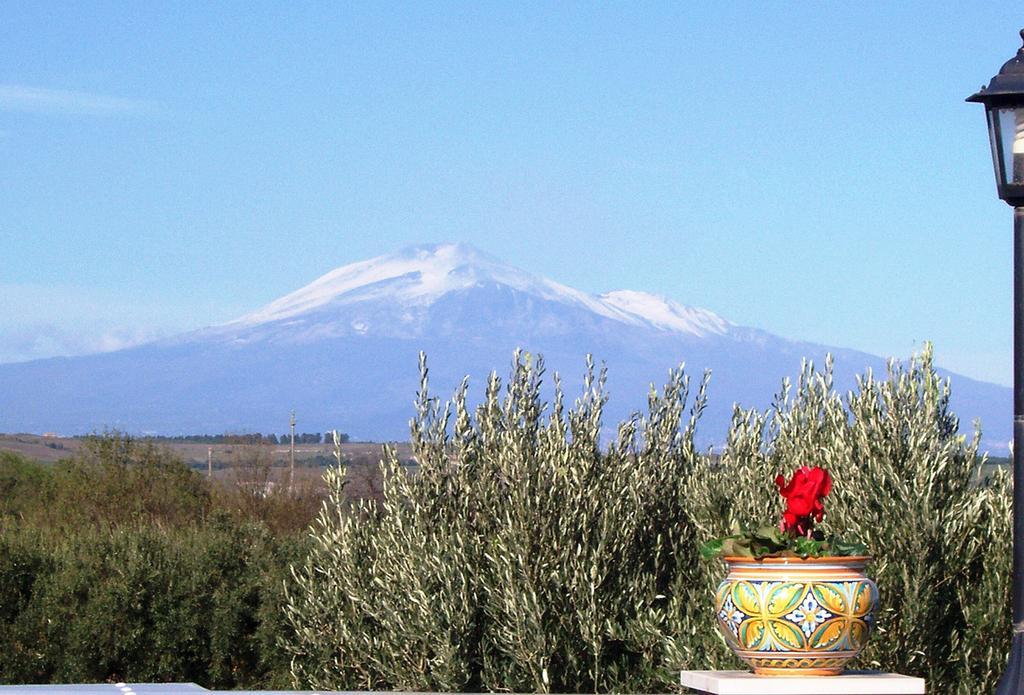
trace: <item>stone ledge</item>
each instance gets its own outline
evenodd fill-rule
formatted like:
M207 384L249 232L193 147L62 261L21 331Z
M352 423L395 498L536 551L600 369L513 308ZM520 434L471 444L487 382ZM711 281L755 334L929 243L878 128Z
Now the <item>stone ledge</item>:
M305 695L339 695L325 691L211 691L193 683L101 683L97 684L53 684L31 685L0 685L0 695ZM372 695L367 693L359 693L358 695Z
M680 684L697 692L718 695L920 695L926 693L926 685L924 679L896 674L871 671L851 671L838 676L804 677L758 676L746 671L681 671Z

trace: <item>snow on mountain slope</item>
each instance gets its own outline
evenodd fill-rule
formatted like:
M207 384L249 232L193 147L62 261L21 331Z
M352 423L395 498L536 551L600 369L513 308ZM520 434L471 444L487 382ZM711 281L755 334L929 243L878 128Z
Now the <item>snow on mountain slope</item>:
M364 300L388 295L395 300L413 304L425 304L450 291L472 286L484 278L493 279L517 288L541 290L541 282L528 274L507 267L465 245L448 244L444 245L411 247L396 254L383 256L337 268L305 286L231 323L250 325L286 319L339 302Z
M621 290L600 295L600 298L607 304L644 319L655 327L670 331L704 337L710 335L725 335L733 325L710 311L681 304L662 297L639 291Z
M731 324L713 313L642 292L623 290L595 296L512 267L466 244L416 245L396 253L340 267L324 275L308 285L240 318L218 327L221 331L247 328L300 317L325 310L369 302L386 302L412 309L429 306L445 295L490 284L504 287L547 301L586 311L627 325L648 327L700 337L726 334ZM365 322L356 321L355 331L364 333Z

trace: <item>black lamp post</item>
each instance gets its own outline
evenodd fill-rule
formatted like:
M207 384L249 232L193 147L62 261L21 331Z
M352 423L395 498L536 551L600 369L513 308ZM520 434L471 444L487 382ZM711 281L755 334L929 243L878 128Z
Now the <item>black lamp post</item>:
M1011 695L1024 694L1024 46L1014 58L1007 62L989 84L966 100L985 105L999 197L1014 208L1013 276L1014 296L1014 417L1013 439L1014 497L1012 604L1013 635L1009 662L996 691L996 695ZM1024 41L1024 29L1020 34Z

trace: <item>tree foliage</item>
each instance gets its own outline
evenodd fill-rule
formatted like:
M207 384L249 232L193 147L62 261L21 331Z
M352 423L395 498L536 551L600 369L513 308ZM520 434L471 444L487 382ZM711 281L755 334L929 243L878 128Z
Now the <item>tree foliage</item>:
M155 681L194 681L208 687L281 686L287 682L288 662L277 641L284 632L283 589L289 563L297 562L304 552L305 536L286 531L311 518L306 507L320 503L284 491L246 507L233 502L249 488L212 482L186 466L166 448L115 433L90 438L72 459L52 465L35 464L12 454L0 454L0 683Z
M418 473L402 470L392 449L385 452L383 500L349 504L343 470L328 471L330 494L314 526L310 556L297 567L286 607L294 684L329 689L488 690L554 692L666 691L675 685L674 669L737 667L713 626L712 596L725 568L699 558L698 545L738 525L752 527L777 518L782 509L771 479L804 463L825 466L836 480L824 528L866 541L876 558L871 570L882 590L877 629L860 663L925 676L934 692L973 694L991 689L1004 663L1009 637L1010 494L1003 475L976 484L977 436L967 441L949 407L949 385L935 374L930 351L904 365L892 363L884 381L866 373L852 392L841 396L833 388L830 362L820 371L806 363L795 386L787 382L767 412L736 408L726 447L716 454L699 453L692 442L705 400L706 376L695 389L681 369L672 372L665 388L649 394L647 411L619 424L609 445L602 444L605 375L589 364L582 396L567 405L559 386L550 408L541 398L542 360L518 353L506 387L492 374L482 404L470 413L465 382L447 405L428 395L426 365L411 431Z

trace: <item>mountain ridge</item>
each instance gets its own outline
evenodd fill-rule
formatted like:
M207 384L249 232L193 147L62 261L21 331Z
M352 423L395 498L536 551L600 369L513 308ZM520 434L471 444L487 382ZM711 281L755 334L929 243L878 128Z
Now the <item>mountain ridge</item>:
M592 295L509 265L466 244L423 244L333 269L308 284L232 321L111 353L0 365L0 431L56 431L74 434L112 427L129 431L174 434L187 432L276 431L292 407L304 412L307 425L322 430L338 428L360 438L384 440L404 437L418 383L417 353L426 350L437 394L448 395L467 374L480 384L490 371L505 365L516 347L545 355L548 366L563 375L581 375L585 356L591 353L609 366L609 423L644 405L649 385L664 379L668 369L685 362L690 372L713 371L704 427L707 442L722 441L735 401L749 407L767 408L785 376L796 377L804 357L820 364L828 353L835 355L837 388L850 388L865 368L884 373L886 360L863 352L786 339L756 328L736 325L713 312L629 288ZM985 445L1000 452L1009 438L1010 389L953 374L954 409L967 421L979 416L986 427ZM569 390L581 380L566 380Z
M336 268L303 287L234 320L197 331L192 334L226 333L291 319L347 305L383 299L401 302L411 309L429 306L447 294L495 284L546 300L588 309L596 314L630 325L647 325L652 328L689 334L725 333L732 324L708 310L682 304L665 297L635 290L618 290L600 294L586 293L506 264L466 243L410 245L400 251Z

